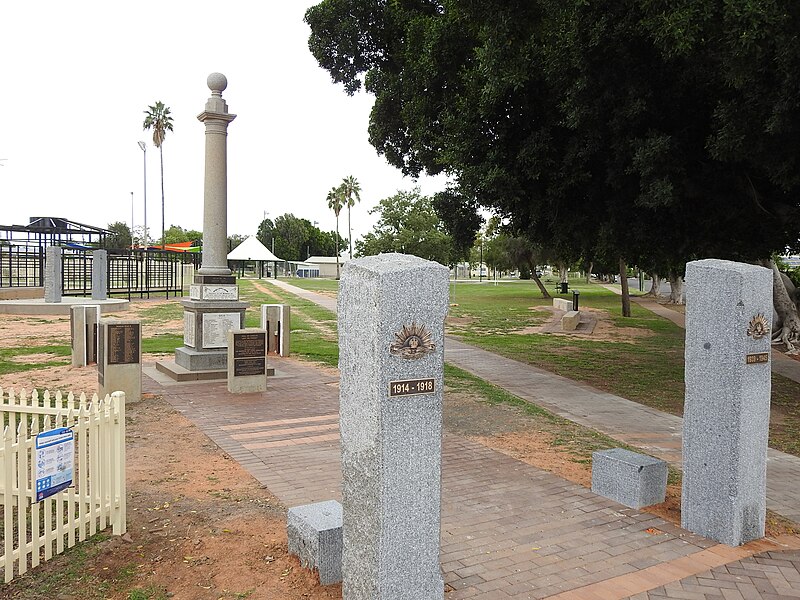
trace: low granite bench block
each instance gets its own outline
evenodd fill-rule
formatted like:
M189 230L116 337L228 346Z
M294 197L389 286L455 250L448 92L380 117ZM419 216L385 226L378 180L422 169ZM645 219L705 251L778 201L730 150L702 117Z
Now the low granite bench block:
M565 311L565 312L573 310L573 304L572 300L568 300L563 298L553 298L553 307L558 310Z
M667 462L620 448L614 448L593 453L592 466L592 492L616 501L626 506L637 509L665 501L668 470Z
M561 319L561 327L563 331L574 331L578 326L580 322L580 313L581 312L577 311L570 310L564 314Z
M303 567L318 570L321 584L328 585L342 581L342 527L343 517L342 506L339 502L332 500L317 503L298 506L289 509L287 519L288 553L298 556Z

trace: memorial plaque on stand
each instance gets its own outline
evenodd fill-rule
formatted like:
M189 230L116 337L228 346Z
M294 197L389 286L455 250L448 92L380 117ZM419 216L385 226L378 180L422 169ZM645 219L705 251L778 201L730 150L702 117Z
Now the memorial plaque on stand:
M266 330L250 329L232 330L228 332L228 390L233 393L266 391L267 366L266 362L267 346L267 334Z
M140 324L127 323L125 324L108 324L108 364L134 364L140 362Z
M103 397L116 391L124 391L128 400L133 402L141 400L141 322L110 319L100 321L98 329L98 373L99 395Z

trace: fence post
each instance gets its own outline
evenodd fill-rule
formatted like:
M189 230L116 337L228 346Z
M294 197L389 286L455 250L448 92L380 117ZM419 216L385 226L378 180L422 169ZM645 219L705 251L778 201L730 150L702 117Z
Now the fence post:
M113 534L122 536L126 531L126 477L125 424L125 407L126 397L124 392L119 391L113 393L111 397L113 401L113 415L112 444L114 456L114 478L112 498L112 502L116 499L113 517Z
M3 431L3 452L4 474L3 489L4 527L4 554L5 558L4 573L6 583L10 581L13 577L13 509L12 505L13 493L13 460L12 449L14 430L11 426L6 426Z

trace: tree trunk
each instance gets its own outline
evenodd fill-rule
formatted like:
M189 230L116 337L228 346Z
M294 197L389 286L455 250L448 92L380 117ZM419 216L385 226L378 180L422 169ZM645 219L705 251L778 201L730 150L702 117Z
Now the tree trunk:
M627 267L623 258L619 258L619 264L620 280L622 292L622 317L631 317L631 310L629 290L627 275Z
M560 283L564 283L568 282L568 274L567 267L560 263L558 265L560 277Z
M348 203L348 223L349 245L349 258L352 259L352 232L351 228L350 207Z
M652 284L651 289L644 296L651 296L657 299L660 295L661 277L657 273L652 273Z
M161 182L162 226L161 249L165 251L165 202L163 170L163 147L159 144L160 156L160 166Z
M793 354L800 352L797 346L800 341L800 319L796 305L792 300L775 262L771 260L762 264L773 271L773 306L779 320L777 323L773 322L773 330L772 337L773 343L784 343L788 353Z
M588 268L586 275L586 284L589 284L590 282L592 271L593 266L593 262L590 262Z
M669 300L670 304L682 305L685 304L684 297L684 281L682 276L675 274L671 274L669 278L671 288Z
M535 282L541 292L544 299L550 299L551 296L542 282L540 278L537 274L536 267L535 263L531 260L528 261L531 271L531 277Z

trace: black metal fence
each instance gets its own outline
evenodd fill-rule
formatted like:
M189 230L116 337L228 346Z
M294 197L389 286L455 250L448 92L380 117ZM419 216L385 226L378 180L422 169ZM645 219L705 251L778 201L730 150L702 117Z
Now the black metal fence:
M13 245L0 244L0 287L41 287L44 283L43 279L45 254L43 249L35 246Z
M152 295L182 296L191 282L194 270L200 266L201 254L154 250L112 250L108 251L107 287L109 296L148 297ZM32 246L0 245L0 287L44 287L45 247ZM91 294L92 284L92 250L64 248L62 252L62 293L66 296L86 296Z

